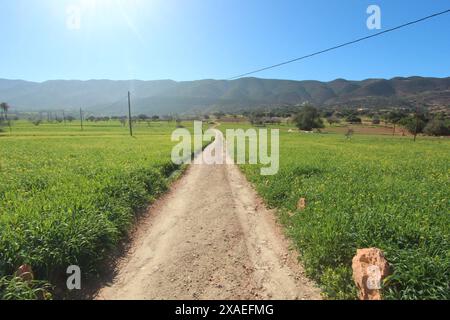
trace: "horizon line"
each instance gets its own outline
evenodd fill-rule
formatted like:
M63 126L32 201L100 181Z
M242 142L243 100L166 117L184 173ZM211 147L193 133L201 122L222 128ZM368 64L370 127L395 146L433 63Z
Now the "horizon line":
M436 76L414 75L407 76L396 76L388 78L378 77L373 77L358 79L349 79L341 77L330 80L302 79L304 80L277 78L249 77L245 77L231 80L223 79L206 78L193 80L175 80L167 78L168 79L152 79L148 80L138 79L113 79L101 78L79 79L51 79L38 81L15 78L16 79L8 78L0 78L0 81L19 81L32 83L41 84L48 82L62 81L71 82L81 82L100 81L123 82L145 82L168 81L178 83L190 82L203 81L215 81L232 82L242 80L250 79L282 81L303 82L309 81L313 81L325 83L333 82L338 80L353 81L357 82L371 80L388 80L399 79L422 78L426 78L445 79L450 78L450 76Z

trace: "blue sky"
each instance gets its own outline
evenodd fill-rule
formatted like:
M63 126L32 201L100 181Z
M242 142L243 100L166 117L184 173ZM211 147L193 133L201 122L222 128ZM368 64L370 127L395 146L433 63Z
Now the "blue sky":
M159 79L192 80L209 78L222 79L306 54L377 32L366 27L367 7L373 3L381 7L382 30L450 7L449 0L418 1L390 0L307 0L114 0L0 0L0 78L42 81L53 79L137 79L148 80ZM346 48L255 75L262 78L332 80L336 78L358 79L416 75L444 77L450 76L450 13L426 22ZM80 12L79 19L69 19L77 16L76 9Z

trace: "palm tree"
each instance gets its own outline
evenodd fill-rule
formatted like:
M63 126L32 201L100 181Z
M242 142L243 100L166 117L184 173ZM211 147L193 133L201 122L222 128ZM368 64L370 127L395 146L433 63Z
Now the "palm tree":
M1 103L0 104L0 109L1 109L3 113L3 117L7 122L7 113L10 108L10 107L7 103L3 102Z

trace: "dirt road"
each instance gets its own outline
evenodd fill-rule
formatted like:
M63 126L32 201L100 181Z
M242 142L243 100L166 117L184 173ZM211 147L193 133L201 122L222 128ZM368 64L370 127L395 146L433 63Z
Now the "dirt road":
M296 259L297 254L289 249L289 243L282 234L280 227L276 224L273 212L267 210L245 178L235 165L218 165L192 164L180 180L176 182L168 193L150 208L148 215L142 221L131 248L126 257L118 265L117 276L112 283L100 290L96 295L96 299L320 299L319 290L303 276L303 272ZM223 141L221 133L217 130L216 143Z

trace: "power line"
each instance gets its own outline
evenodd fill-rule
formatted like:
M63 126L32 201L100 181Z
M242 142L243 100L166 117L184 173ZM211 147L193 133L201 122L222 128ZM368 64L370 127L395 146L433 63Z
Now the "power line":
M353 44L375 37L397 30L427 20L450 12L450 9L444 11L433 14L410 22L382 31L369 36L364 37L348 42L316 52L297 58L266 67L232 77L226 80L232 80L250 75L281 66L295 62L305 59L340 48Z

